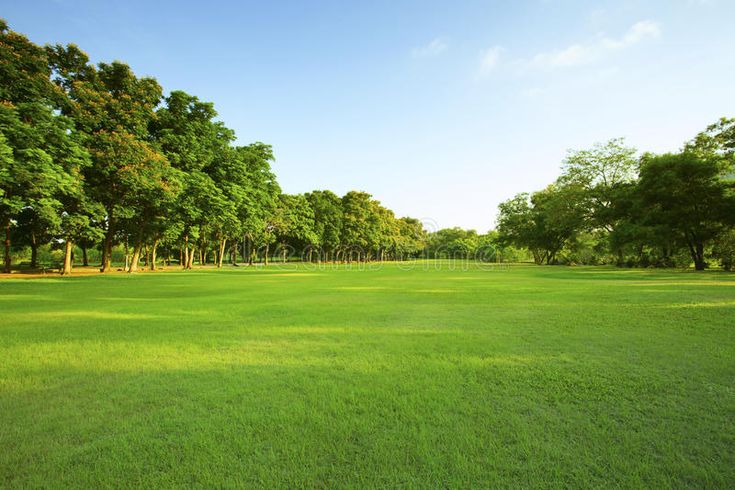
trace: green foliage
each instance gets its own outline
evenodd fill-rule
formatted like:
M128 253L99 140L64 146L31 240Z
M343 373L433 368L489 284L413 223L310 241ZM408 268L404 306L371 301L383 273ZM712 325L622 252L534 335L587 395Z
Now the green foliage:
M334 252L339 248L342 242L343 212L341 204L341 199L335 194L329 190L321 191L317 190L304 195L314 213L314 232L317 238L317 242L324 251L326 255L331 257Z
M680 242L686 245L697 270L706 268L705 251L706 243L717 237L729 226L735 225L735 197L732 193L733 185L720 179L720 168L717 162L710 159L705 159L693 152L684 152L677 154L668 154L656 156L646 155L642 161L639 183L637 189L641 199L642 212L640 213L642 224L647 225L663 226L672 232Z
M418 220L397 216L366 192L351 191L340 197L326 190L296 195L283 194L272 170L273 149L265 143L235 146L235 133L219 121L213 104L176 89L165 97L156 79L138 76L123 62L91 64L87 55L75 45L37 46L2 23L0 32L0 160L0 223L5 234L5 269L10 270L10 251L30 245L33 250L48 242L67 244L67 260L76 241L88 248L103 238L103 270L110 271L114 245L124 243L133 247L130 271L134 270L143 250L155 252L160 246L168 263L177 254L183 267L191 268L194 261L222 263L226 253L234 263L239 254L249 262L269 256L273 244L310 260L397 260L425 256L485 261L532 260L540 264L616 263L620 265L661 266L686 265L685 250L700 270L710 258L727 265L726 236L732 228L732 184L735 180L735 119L722 118L688 143L682 155L636 158L636 151L620 138L568 153L557 181L541 191L520 194L500 205L496 232L480 235L473 230L449 228L428 235Z
M521 193L512 199L500 204L497 229L499 244L526 248L531 252L537 264L545 263L550 264L556 263L559 254L575 237L584 227L584 217L587 210L584 205L584 190L574 183L565 185L552 185L543 190L530 195Z

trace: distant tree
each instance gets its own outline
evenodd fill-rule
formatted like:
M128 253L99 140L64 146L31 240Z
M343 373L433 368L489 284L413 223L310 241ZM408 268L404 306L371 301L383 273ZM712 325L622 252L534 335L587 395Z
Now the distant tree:
M396 259L415 258L424 250L427 245L427 234L422 223L418 219L407 217L403 217L397 220L398 232L398 240L396 246Z
M344 259L351 260L355 255L359 261L364 258L368 248L374 244L377 233L377 222L372 215L373 209L371 203L371 197L369 193L354 191L350 191L342 197L343 225L341 234L343 241L343 245L346 249L343 253Z
M512 245L528 249L532 254L537 264L552 264L556 262L559 253L583 227L584 199L580 197L581 191L580 187L575 185L558 186L552 185L532 195L520 194L499 205L498 225L499 243L503 245Z
M441 229L429 235L428 239L427 250L430 257L437 258L466 259L475 254L478 243L479 237L475 230L466 230L459 227Z
M277 239L281 245L281 251L285 260L287 251L286 246L289 242L294 243L300 249L307 248L311 248L319 244L319 238L315 230L314 211L305 196L301 194L295 195L282 194L279 198L279 202L276 213L277 214L276 225L274 232Z
M371 218L374 223L375 234L371 242L371 248L374 253L376 258L382 261L386 259L386 254L391 255L395 250L399 239L400 229L394 213L390 210L381 205L377 200L371 200ZM367 260L372 259L372 254L369 249Z
M335 252L340 246L342 241L341 237L343 222L343 214L340 197L328 190L322 191L317 190L304 195L313 210L314 214L314 231L318 239L318 243L323 250L325 255L325 260L333 260Z

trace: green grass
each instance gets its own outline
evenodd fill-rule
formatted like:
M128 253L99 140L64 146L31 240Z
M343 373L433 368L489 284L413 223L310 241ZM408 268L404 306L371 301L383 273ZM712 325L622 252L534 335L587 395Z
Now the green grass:
M393 263L378 270L242 269L0 281L0 486L159 486L457 487L518 486L735 487L735 276L726 274L592 268L513 267L505 270L438 270L433 266L403 270Z

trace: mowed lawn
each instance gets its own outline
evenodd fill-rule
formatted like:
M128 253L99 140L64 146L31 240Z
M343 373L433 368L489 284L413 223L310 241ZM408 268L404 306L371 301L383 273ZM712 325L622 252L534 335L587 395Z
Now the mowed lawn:
M682 486L735 487L735 275L721 273L517 266L505 269L452 269L447 265L417 263L412 270L392 264L365 270L305 267L236 269L0 281L0 486L150 487L173 486L355 487Z

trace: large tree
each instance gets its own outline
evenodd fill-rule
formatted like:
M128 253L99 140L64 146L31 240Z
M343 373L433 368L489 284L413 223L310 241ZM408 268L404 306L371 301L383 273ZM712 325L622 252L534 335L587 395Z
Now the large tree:
M722 179L720 163L716 160L703 157L695 152L685 151L680 153L659 155L646 155L642 158L638 190L642 207L641 218L642 224L650 226L662 226L676 234L688 250L696 270L704 270L707 266L705 254L707 244L735 223L735 198L733 194L733 183Z
M638 161L636 157L637 150L626 145L624 139L616 138L584 150L570 151L562 164L562 173L557 183L562 186L574 186L578 191L577 198L583 200L585 212L582 216L584 228L590 232L598 234L610 246L610 234L615 230L618 220L613 209L618 188L635 180ZM617 253L618 262L622 261L622 249L612 250Z
M151 185L164 189L169 185L166 179L166 160L149 142L149 127L154 117L154 110L161 100L161 88L154 78L138 78L126 64L117 62L90 65L87 55L73 45L63 46L58 45L46 47L57 85L65 91L68 101L63 112L70 115L83 136L83 142L92 157L93 164L83 172L91 198L103 204L107 216L102 223L105 233L103 249L102 272L111 270L112 247L121 224L135 215L138 193L147 191Z
M51 71L45 51L21 35L9 30L4 22L0 22L0 76L4 82L0 85L0 223L5 234L5 247L4 270L10 272L11 229L21 213L33 223L32 227L45 226L46 231L36 230L37 234L52 235L59 226L62 203L60 198L78 185L76 171L86 165L87 155L79 145L74 128L69 118L59 115L57 111L64 94L50 82Z

